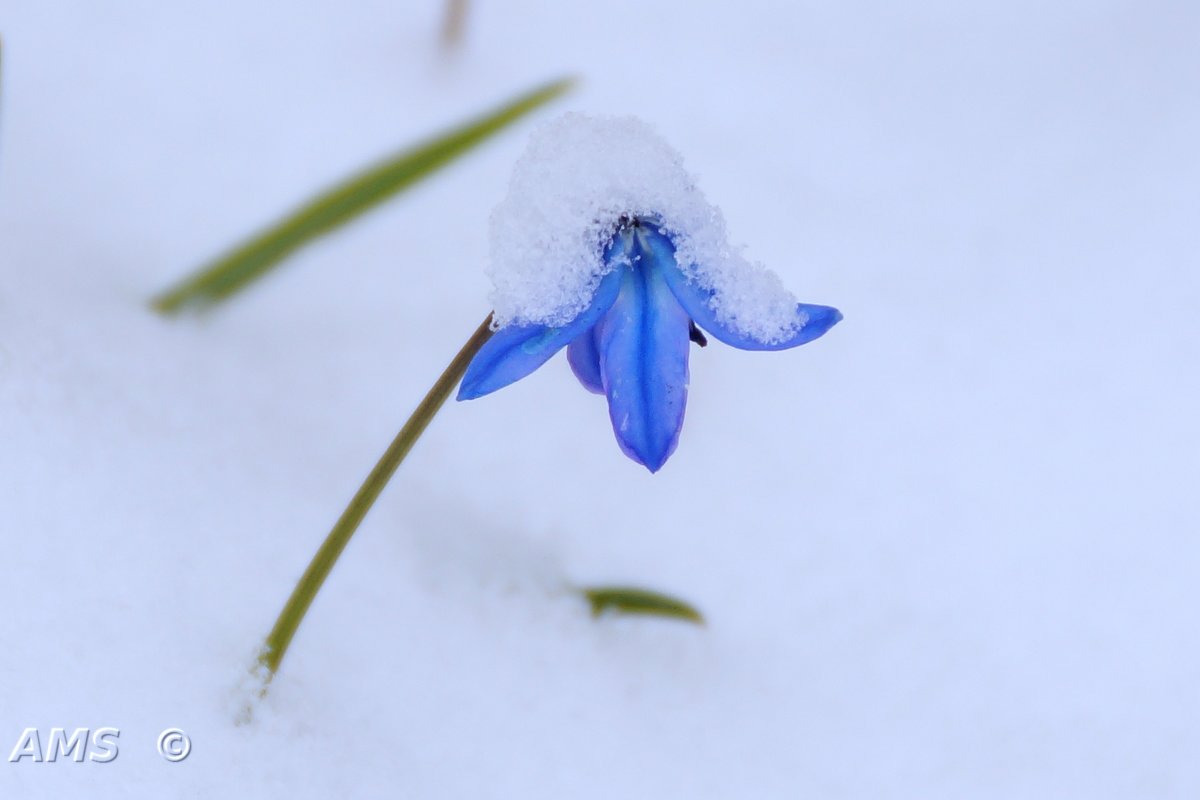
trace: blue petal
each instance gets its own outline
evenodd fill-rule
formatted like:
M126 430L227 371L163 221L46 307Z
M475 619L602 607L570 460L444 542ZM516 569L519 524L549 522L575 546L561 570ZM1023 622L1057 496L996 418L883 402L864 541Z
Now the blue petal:
M584 387L593 393L604 394L604 390L600 368L600 357L596 342L595 329L575 338L567 347L567 355L568 361L574 373Z
M654 472L662 466L676 447L684 415L688 385L689 319L658 271L639 266L622 269L622 283L619 297L595 329L602 381L616 438L625 454Z
M620 269L611 272L602 279L588 307L566 325L554 328L541 325L509 325L497 331L480 349L468 366L457 395L458 401L476 399L506 386L530 374L561 349L582 334L587 333L614 303L621 285Z
M841 313L833 307L800 303L795 308L797 329L792 336L779 342L767 343L746 335L718 321L711 305L713 292L702 288L684 275L677 264L673 245L667 235L643 227L643 245L646 256L664 277L674 295L696 324L722 342L744 350L781 350L807 343L821 336L842 319Z

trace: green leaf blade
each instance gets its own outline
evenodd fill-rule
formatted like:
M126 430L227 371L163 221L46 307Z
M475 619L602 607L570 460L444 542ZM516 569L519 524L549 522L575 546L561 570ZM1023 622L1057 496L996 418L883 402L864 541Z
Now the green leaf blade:
M576 82L568 78L551 82L519 96L483 115L432 137L350 177L318 195L275 224L241 244L153 299L152 306L161 313L173 314L188 306L211 305L226 299L260 278L297 250L319 237L334 230L422 180L527 114L567 92Z
M580 590L591 606L591 613L595 618L607 613L639 614L666 617L704 625L705 621L702 615L695 607L680 599L654 591L629 586L604 586L584 588Z

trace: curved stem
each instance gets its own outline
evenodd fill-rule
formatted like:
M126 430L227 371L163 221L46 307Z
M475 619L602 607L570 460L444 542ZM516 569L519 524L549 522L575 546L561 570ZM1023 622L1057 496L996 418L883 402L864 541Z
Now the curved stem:
M320 547L293 591L266 640L265 645L258 658L259 662L267 670L266 681L270 680L278 670L295 633L319 590L350 539L400 464L459 382L472 358L492 334L491 325L493 315L489 314L441 375L388 447L357 492Z

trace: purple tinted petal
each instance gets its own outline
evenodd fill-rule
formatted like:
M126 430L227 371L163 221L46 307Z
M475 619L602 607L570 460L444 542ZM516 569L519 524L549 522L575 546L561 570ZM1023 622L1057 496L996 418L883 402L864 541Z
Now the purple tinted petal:
M841 313L832 307L799 303L795 309L797 327L793 335L779 342L767 343L746 335L718 321L711 305L713 292L702 288L683 274L676 261L674 248L668 236L647 228L643 238L646 256L663 276L677 300L699 327L726 344L745 350L781 350L807 343L821 336L842 319Z
M563 327L552 328L542 325L509 325L497 331L480 349L468 366L457 395L458 401L476 399L506 386L528 375L544 363L559 350L582 334L590 334L590 330L613 304L621 287L620 270L614 270L602 279L588 307Z
M643 268L624 268L619 297L596 328L602 380L616 437L625 454L654 472L662 466L676 447L684 416L688 384L689 318L657 271Z
M600 358L596 343L595 328L578 336L567 346L567 355L568 361L574 373L584 387L593 393L604 394L600 365Z

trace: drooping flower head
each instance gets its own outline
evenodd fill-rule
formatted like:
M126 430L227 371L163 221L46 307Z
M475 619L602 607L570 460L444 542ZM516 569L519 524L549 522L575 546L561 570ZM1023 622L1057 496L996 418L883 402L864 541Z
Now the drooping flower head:
M492 215L492 268L496 332L473 359L459 389L459 401L484 396L529 374L565 346L572 369L585 388L606 396L614 433L624 453L654 472L664 464L677 445L687 400L689 345L707 343L701 329L724 343L746 350L783 350L814 340L842 319L836 308L798 303L772 272L748 261L727 244L723 217L699 192L678 155L644 123L632 118L594 118L572 113L537 131L515 170L508 195Z

